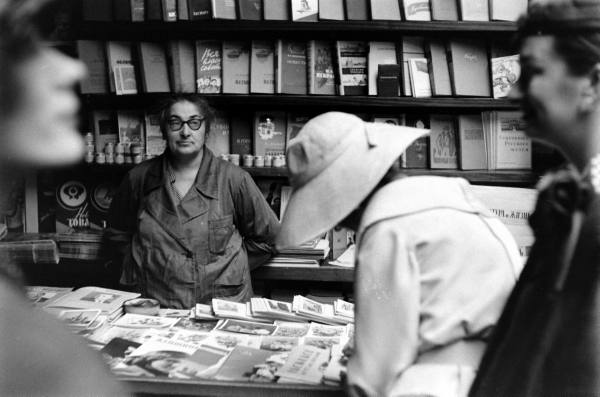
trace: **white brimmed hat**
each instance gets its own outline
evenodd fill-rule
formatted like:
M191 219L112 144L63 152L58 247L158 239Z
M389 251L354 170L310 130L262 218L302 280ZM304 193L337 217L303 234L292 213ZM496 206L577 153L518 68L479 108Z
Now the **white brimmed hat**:
M427 134L429 130L395 125L391 124L366 122L354 115L340 112L330 112L318 116L308 121L295 138L289 141L286 155L292 194L282 219L281 229L276 241L277 249L299 245L327 231L337 224L355 209L368 195L408 146L418 138Z

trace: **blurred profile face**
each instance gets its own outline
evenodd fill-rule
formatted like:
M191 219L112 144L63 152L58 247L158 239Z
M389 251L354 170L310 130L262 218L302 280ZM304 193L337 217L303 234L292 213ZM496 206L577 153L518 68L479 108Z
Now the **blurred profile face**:
M166 132L167 144L171 153L176 157L186 157L198 155L203 149L205 141L205 125L204 116L196 105L188 101L180 101L171 106L169 117L167 119ZM196 130L192 129L193 126L197 126L199 123L200 127Z
M75 84L85 76L85 66L80 62L50 48L42 48L35 55L23 62L17 72L17 77L20 89L20 96L17 109L4 119L0 116L0 162L38 166L47 166L69 164L80 160L84 151L84 143L77 124L78 120L79 100L74 90Z
M525 39L521 47L520 55L521 59L521 76L518 86L514 87L510 94L511 98L519 100L527 123L527 132L530 137L539 139L559 146L565 143L570 138L568 134L572 133L574 124L580 115L580 100L583 89L589 85L589 76L576 76L572 74L564 60L554 49L554 38L550 36L532 36Z

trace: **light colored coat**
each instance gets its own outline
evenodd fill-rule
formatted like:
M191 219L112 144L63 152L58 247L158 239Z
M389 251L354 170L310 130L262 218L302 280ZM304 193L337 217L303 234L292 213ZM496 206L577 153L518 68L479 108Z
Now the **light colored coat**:
M497 321L522 268L517 246L506 227L473 196L465 179L426 176L405 178L390 182L373 195L363 215L357 236L357 264L355 290L356 311L355 353L348 364L348 379L350 387L361 389L368 396L398 396L412 394L451 397L466 395L485 346L482 342L462 342L468 340L483 340Z

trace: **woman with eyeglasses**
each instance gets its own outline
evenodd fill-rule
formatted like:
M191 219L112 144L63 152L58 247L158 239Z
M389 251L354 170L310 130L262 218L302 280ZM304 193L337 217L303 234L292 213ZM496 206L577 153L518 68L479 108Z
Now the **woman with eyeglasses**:
M177 95L167 100L162 107L160 118L161 131L168 144L164 153L133 168L125 177L111 204L108 221L108 236L118 250L117 260L122 265L121 284L159 301L162 307L189 309L197 303L209 303L213 297L246 302L252 295L250 270L263 263L273 254L273 242L279 226L279 222L249 174L240 168L216 157L204 146L215 114L204 99L193 95Z

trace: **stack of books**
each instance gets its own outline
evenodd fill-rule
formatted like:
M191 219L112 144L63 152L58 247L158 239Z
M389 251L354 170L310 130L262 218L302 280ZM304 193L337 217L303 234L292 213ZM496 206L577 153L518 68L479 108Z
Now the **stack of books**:
M102 237L103 236L101 231L95 231L89 230L85 232L59 233L56 238L59 246L59 254L61 258L85 260L93 260L101 257Z
M335 313L333 304L323 304L300 295L295 295L292 305L293 311L300 317L305 318L309 320L332 325L342 325L351 323L354 321L349 319L346 315L340 315Z
M286 302L268 299L266 298L251 298L251 310L254 317L288 321L307 321L298 317L292 310L292 304Z
M298 246L287 248L280 250L278 254L268 261L264 266L275 267L297 266L302 267L318 267L322 261L326 258L329 253L330 248L328 240L319 238L311 240Z
M63 295L58 299L44 306L44 310L55 313L60 317L61 312L67 310L100 310L100 314L105 315L110 321L122 315L123 311L123 305L125 301L139 297L140 293L135 293L92 286L87 286L67 293Z
M56 242L50 239L32 239L34 240L12 241L6 241L0 242L0 258L10 263L23 264L57 264L59 261L59 251Z

